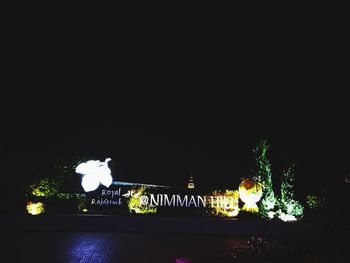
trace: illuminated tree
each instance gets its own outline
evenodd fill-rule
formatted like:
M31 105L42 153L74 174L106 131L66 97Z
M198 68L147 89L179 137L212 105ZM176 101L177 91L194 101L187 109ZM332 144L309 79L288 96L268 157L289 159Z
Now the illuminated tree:
M281 191L280 206L279 217L283 220L287 218L287 219L292 221L303 215L303 212L304 208L298 201L294 200L294 193L295 171L295 166L293 163L290 167L282 172L281 183Z
M293 199L294 197L294 190L293 192L295 177L295 164L292 164L290 167L282 172L281 185L281 200L283 204L289 203L288 202L288 201Z
M266 140L261 140L255 148L253 152L255 156L256 166L253 179L254 180L262 184L263 188L263 194L261 199L259 203L259 210L261 215L266 218L270 218L273 217L271 213L272 213L276 203L276 199L274 194L272 182L272 177L271 164L268 158L268 151L270 146L268 145Z

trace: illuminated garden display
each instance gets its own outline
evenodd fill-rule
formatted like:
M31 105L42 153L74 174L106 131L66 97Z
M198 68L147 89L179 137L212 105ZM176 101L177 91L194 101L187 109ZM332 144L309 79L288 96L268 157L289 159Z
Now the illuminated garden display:
M279 197L275 196L272 181L272 173L271 164L268 158L269 146L265 140L261 140L253 151L255 156L256 166L254 172L253 180L260 183L263 188L263 193L259 205L260 210L259 212L262 217L270 219L277 217L283 221L296 221L303 216L304 208L299 202L294 199L294 190L295 168L294 164L282 172L281 181L281 196Z
M262 184L263 192L262 197L259 203L259 211L262 216L266 218L273 218L275 214L274 210L277 201L274 194L272 182L272 173L270 161L268 159L268 153L269 147L266 141L262 140L259 143L253 151L255 157L256 167L255 167L253 180Z
M303 214L304 208L299 202L294 199L294 193L293 189L294 185L294 170L295 168L293 164L292 166L287 169L282 173L281 184L281 189L280 208L278 211L278 215L281 220L286 221L296 221L299 216L300 218Z
M277 218L284 221L295 221L303 217L304 207L294 197L294 187L295 169L294 165L283 171L281 178L280 196L275 195L273 188L271 163L268 158L269 146L266 141L261 141L253 150L256 165L250 177L243 178L238 186L230 185L225 190L206 191L194 188L192 174L190 178L190 184L182 189L177 189L167 186L133 183L116 181L108 164L112 160L108 158L103 161L96 160L80 161L70 167L73 172L65 172L67 178L75 178L80 180L79 193L66 192L62 178L43 178L30 186L26 208L28 213L32 215L37 215L54 211L57 206L61 206L62 210L55 210L65 212L65 207L70 207L72 213L123 214L127 214L190 215L225 217L240 217L248 214L267 219ZM309 198L308 203L313 204L313 199ZM64 165L65 170L68 165Z

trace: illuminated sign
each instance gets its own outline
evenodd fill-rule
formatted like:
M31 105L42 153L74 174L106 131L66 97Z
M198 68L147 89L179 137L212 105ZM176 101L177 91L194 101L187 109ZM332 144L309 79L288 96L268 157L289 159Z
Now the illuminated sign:
M169 193L159 192L162 188L153 188L142 186L129 188L125 187L114 188L115 186L108 189L104 189L91 193L89 203L90 209L96 210L105 209L113 209L111 210L118 209L126 211L127 210L132 213L140 214L155 213L164 209L171 208L176 210L176 208L203 209L198 211L206 211L210 214L220 216L226 216L230 217L238 215L239 209L238 205L239 201L238 191L227 191L222 193L216 192L206 195L183 193Z
M239 186L237 190L232 189L220 190L216 190L210 193L197 191L194 194L194 187L193 176L190 177L187 189L177 190L167 186L135 183L114 181L107 163L112 160L108 158L103 162L96 160L92 160L79 164L75 172L82 175L81 185L86 193L85 212L114 213L150 214L155 213L166 214L189 213L193 215L197 214L224 217L235 217L242 211L258 214L260 209L257 204L260 200L263 194L263 188L262 184L251 179L244 179ZM296 221L297 219L294 215L280 211L270 211L268 215L272 219L277 215L282 221ZM33 214L37 214L36 206L30 206L28 212ZM240 207L240 199L244 204Z
M81 174L83 175L81 184L86 193L87 192L95 191L100 185L101 184L109 188L113 181L113 179L111 175L111 171L108 166L108 162L112 159L108 158L103 162L102 162L95 160L91 160L84 163L79 164L76 169L76 173Z
M116 206L120 206L122 205L121 188L120 188L116 190L110 190L102 189L101 191L101 195L97 198L92 198L91 201L91 205L94 206L108 206L112 205Z

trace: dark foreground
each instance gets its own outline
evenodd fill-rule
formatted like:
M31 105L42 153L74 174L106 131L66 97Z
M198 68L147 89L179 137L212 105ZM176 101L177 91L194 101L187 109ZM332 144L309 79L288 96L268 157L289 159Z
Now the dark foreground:
M1 262L123 262L154 262L165 263L170 262L174 263L176 258L187 257L197 257L208 258L217 255L224 256L228 254L232 246L239 243L240 239L229 237L216 236L165 234L147 234L125 233L67 233L48 232L44 233L37 233L13 234L2 236L2 243L5 244Z
M57 216L43 217L1 216L2 228L1 235L1 262L156 262L165 263L174 262L178 259L187 258L193 260L187 262L215 262L219 263L234 262L350 262L347 239L349 235L348 229L325 229L320 226L297 224L284 224L251 220L244 221L218 220L211 220L196 218L121 217ZM251 244L253 234L256 239L263 240L263 244L257 245Z

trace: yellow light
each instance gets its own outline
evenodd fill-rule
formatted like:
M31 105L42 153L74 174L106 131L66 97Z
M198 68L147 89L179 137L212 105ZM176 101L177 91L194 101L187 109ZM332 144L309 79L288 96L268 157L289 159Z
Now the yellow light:
M248 212L257 213L259 212L259 207L255 204L261 199L262 195L262 185L259 183L248 179L244 179L241 183L239 187L239 191L240 199L245 203L242 209L243 210Z
M38 187L34 189L33 188L32 195L36 196L41 197L45 196L45 193Z
M36 203L28 202L27 207L26 207L29 214L34 215L38 215L44 212L44 204L40 202Z
M88 209L84 208L83 210L82 208L82 212L86 213L87 211L88 213Z
M229 209L220 209L219 207L220 211L219 213L223 216L230 217L236 217L239 213L239 211L238 206L237 208Z
M237 190L226 190L225 192L215 191L214 191L208 199L208 200L210 204L213 209L214 215L218 216L227 217L234 217L238 215L239 211L238 202L239 194Z
M151 207L147 205L143 205L140 200L143 194L145 193L146 189L145 187L141 187L141 188L131 190L130 193L128 203L128 207L130 212L133 212L137 214L150 214L157 213L157 207Z

